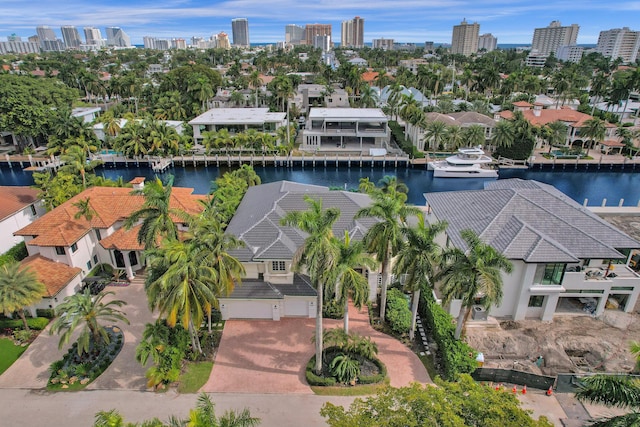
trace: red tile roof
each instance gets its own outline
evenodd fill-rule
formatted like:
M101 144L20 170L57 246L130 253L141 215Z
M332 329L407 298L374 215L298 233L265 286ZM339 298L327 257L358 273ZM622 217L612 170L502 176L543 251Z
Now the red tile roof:
M602 145L610 147L623 147L626 145L622 142L613 140L606 140L601 142Z
M513 102L513 105L519 107L530 107L533 105L525 101L516 101L518 102Z
M593 118L592 116L569 108L570 107L564 107L560 109L541 109L536 111L539 115L534 114L534 110L529 109L522 111L524 118L532 124L538 126L542 126L557 121L561 121L566 123L575 128L583 127L585 122ZM500 117L507 119L513 118L513 112L506 110L499 113ZM608 128L616 126L608 122L604 125Z
M107 187L92 187L75 196L60 206L15 233L22 236L36 236L27 244L35 246L69 246L76 242L93 228L107 228L124 219L142 206L144 199L143 195L133 194L131 188ZM198 201L206 199L206 195L192 195L193 189L187 188L173 187L171 196L170 207L192 214L202 212L202 207ZM90 222L85 217L74 218L79 209L72 204L88 198L91 207L95 212Z
M123 251L135 251L144 250L144 245L139 243L138 242L137 238L141 225L137 225L128 230L123 227L119 229L109 236L101 240L100 243L105 249L115 249Z
M16 186L0 186L0 221L20 211L38 200L38 190L30 187Z
M47 292L46 297L55 297L62 289L68 285L70 281L78 275L82 270L76 267L71 267L63 263L55 262L38 254L28 257L21 261L21 269L28 268L35 273L39 281L44 284Z

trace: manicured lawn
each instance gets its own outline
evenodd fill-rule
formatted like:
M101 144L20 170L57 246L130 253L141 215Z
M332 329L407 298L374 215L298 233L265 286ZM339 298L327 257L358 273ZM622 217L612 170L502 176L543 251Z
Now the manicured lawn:
M179 380L178 391L181 393L196 393L208 380L213 366L213 362L205 361L207 362L188 363L186 370L181 376Z
M2 338L0 340L0 374L1 374L10 367L17 358L26 350L28 346L18 346L14 345L12 339Z

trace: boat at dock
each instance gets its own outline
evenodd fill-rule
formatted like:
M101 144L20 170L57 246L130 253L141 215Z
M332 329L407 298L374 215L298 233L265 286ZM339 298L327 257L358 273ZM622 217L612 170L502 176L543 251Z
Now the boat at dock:
M498 170L492 166L494 163L494 159L486 154L479 145L478 147L459 148L457 154L448 157L444 160L428 162L429 169L433 170L435 178L498 178Z

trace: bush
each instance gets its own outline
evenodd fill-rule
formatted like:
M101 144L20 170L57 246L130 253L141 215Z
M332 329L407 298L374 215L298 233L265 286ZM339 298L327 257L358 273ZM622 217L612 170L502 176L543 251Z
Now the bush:
M326 301L323 307L323 317L333 319L342 319L344 316L344 304L342 304L338 301L334 299L330 299L329 301Z
M36 313L37 317L40 317L49 319L53 319L55 316L55 309L51 309L47 308L49 309L36 309Z
M399 147L412 158L424 158L424 153L420 152L412 143L411 141L406 139L404 133L404 129L395 121L389 121L389 127L392 133L392 140L396 142Z
M313 371L315 364L315 356L313 356L307 365L305 374L308 384L312 386L334 386L337 382L336 378L332 377L323 377L315 374Z
M446 380L455 381L459 375L473 372L477 366L475 359L477 353L474 349L464 342L454 338L455 332L455 327L452 316L450 315L435 301L430 293L427 292L422 294L420 304L420 310L421 316L427 323L433 337L437 344L442 363L443 376Z
M409 331L411 324L411 312L409 308L407 300L404 295L399 289L388 289L387 296L387 301L386 320L388 321L389 325L393 331L399 334L403 334Z
M28 253L25 243L22 242L17 244L0 256L0 266L10 262L16 261L20 261L27 257Z
M49 324L49 319L42 317L37 317L35 318L27 318L27 323L30 329L41 330L45 328ZM0 329L4 329L8 328L15 329L22 329L24 325L21 319L2 319L0 322Z
M377 358L373 358L369 359L379 368L379 373L375 375L367 376L361 375L358 379L359 384L376 384L382 382L385 378L387 374L386 366Z
M340 383L350 383L358 377L360 373L360 364L358 361L347 354L339 354L333 358L329 365L330 371L337 379Z

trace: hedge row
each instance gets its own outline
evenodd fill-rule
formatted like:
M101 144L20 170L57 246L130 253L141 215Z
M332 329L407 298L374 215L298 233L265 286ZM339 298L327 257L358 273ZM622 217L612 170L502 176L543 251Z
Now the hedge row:
M309 362L306 368L306 373L305 371L307 383L311 386L334 386L337 382L336 378L332 377L324 377L317 375L313 372L315 365L315 354Z
M392 330L397 333L402 334L407 333L411 326L411 312L409 308L407 300L402 291L392 288L387 291L386 312L385 316Z
M35 318L27 318L27 323L30 329L41 330L45 328L49 324L49 319L42 317L37 317ZM24 325L22 320L18 318L14 319L4 319L0 320L0 329L8 329L6 328L15 329L22 329Z
M391 130L392 134L392 138L401 149L412 158L420 158L424 157L424 153L420 152L412 143L410 140L406 139L403 127L399 125L396 121L389 121L388 125Z
M477 351L463 341L454 339L455 331L455 327L452 316L445 311L433 298L429 292L424 292L421 298L420 309L421 317L427 324L438 347L442 363L442 372L445 379L451 381L455 381L460 374L471 373L476 369L477 365L475 358Z

